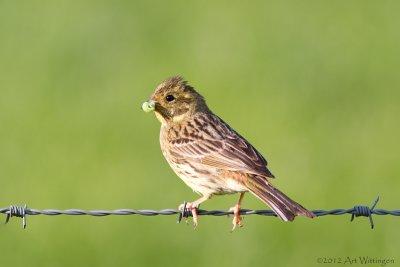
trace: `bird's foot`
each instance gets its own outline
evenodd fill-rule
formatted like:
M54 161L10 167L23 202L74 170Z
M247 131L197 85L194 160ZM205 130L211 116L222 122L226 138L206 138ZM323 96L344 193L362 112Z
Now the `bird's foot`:
M241 205L237 204L235 206L229 209L229 211L233 211L234 216L232 221L233 227L231 231L232 233L236 228L237 226L242 227L243 227L242 218L240 215L240 206Z
M194 203L192 203L188 202L188 203L181 204L178 208L178 210L180 210L185 218L186 218L186 223L188 223L188 216L186 215L188 211L190 211L192 215L193 221L193 225L195 229L198 225L198 216L199 218L197 211L198 207L199 206Z

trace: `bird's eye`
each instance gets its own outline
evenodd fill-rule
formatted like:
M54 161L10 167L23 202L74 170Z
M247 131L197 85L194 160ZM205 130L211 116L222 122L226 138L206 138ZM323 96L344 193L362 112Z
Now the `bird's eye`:
M167 95L166 98L167 101L170 102L176 99L175 98L173 95Z

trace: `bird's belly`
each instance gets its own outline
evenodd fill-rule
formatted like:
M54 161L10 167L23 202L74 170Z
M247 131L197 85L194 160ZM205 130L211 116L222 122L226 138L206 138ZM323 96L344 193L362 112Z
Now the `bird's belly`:
M220 176L217 169L207 168L207 170L202 170L203 166L193 166L186 164L178 164L170 162L171 167L180 178L194 191L202 195L214 195L230 194L247 191L246 187L235 180L231 178L225 177Z

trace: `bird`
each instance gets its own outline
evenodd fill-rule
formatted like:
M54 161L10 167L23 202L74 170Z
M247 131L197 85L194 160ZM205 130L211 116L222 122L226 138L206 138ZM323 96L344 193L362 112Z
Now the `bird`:
M242 136L210 110L203 96L199 93L181 76L172 76L159 84L156 88L150 99L142 104L142 109L146 112L154 112L156 117L161 123L159 140L162 153L168 163L177 176L196 193L201 196L197 200L179 206L179 210L186 209L192 213L194 228L198 225L199 216L198 211L199 205L216 195L239 194L239 198L235 206L229 209L233 214L232 231L238 226L243 227L242 219L240 215L241 204L245 193L249 192L270 207L282 221L293 221L296 216L300 215L311 218L316 217L313 213L291 199L271 184L271 180L275 177L267 167L267 160Z

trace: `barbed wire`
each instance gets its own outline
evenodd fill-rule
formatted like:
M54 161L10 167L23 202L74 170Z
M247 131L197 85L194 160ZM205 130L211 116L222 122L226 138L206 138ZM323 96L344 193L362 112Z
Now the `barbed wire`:
M184 218L192 217L192 213L186 207L186 201L182 211L174 209L151 210L143 209L139 210L129 209L103 210L93 210L71 209L64 210L52 209L45 209L41 210L29 208L25 205L21 206L14 205L4 208L0 208L0 213L6 215L6 223L8 223L11 217L17 217L22 218L22 225L24 229L27 227L26 216L41 215L46 215L50 216L65 215L80 216L84 215L97 217L115 215L119 216L134 215L150 216L165 215L178 215L178 224ZM379 200L378 196L370 207L362 205L356 205L352 208L345 209L317 210L313 210L313 213L318 217L329 215L340 215L351 214L351 221L353 221L355 217L368 217L370 222L371 229L374 229L374 223L371 215L385 215L400 216L400 210L395 210L375 209L376 206ZM276 216L276 214L271 210L260 210L240 209L240 215L249 215ZM210 210L210 211L198 209L198 215L221 216L232 215L234 211L216 210Z

